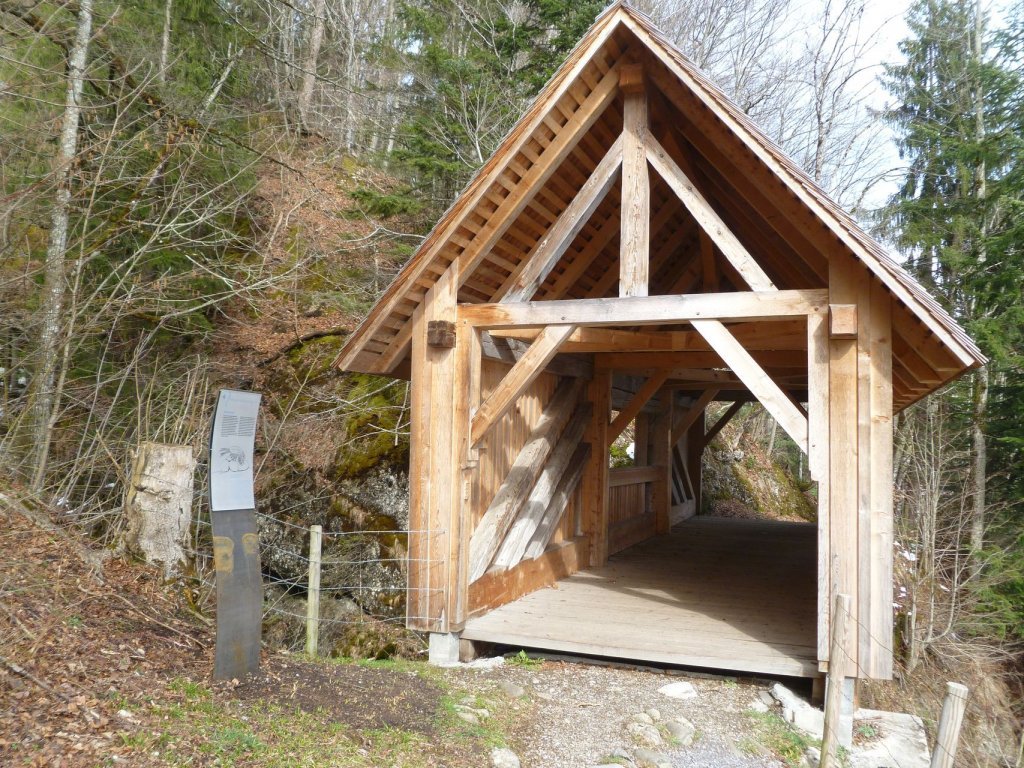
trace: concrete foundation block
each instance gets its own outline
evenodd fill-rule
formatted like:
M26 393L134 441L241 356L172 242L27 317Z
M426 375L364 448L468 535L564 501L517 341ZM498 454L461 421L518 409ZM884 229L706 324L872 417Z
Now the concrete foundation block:
M431 665L448 665L460 663L460 636L456 633L430 633L429 638L428 660Z

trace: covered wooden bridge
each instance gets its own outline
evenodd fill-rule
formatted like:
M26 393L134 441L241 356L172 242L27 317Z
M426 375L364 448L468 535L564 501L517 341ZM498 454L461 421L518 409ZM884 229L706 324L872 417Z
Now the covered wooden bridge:
M984 361L976 346L923 290L638 12L618 2L604 12L500 147L441 220L348 342L337 364L348 370L411 378L411 491L408 625L431 632L434 650L457 647L457 637L669 663L816 677L827 662L829 609L835 593L852 595L855 626L847 650L860 677L887 678L892 674L892 414ZM710 439L743 403L758 400L807 456L819 503L817 525L710 519L701 515L701 455ZM635 434L635 467L609 469L609 447L630 424ZM709 424L704 410L715 401L731 404L717 423Z

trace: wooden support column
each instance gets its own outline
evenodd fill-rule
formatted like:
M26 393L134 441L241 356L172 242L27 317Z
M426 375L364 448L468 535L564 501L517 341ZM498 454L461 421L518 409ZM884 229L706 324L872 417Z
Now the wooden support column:
M593 412L583 440L591 445L591 453L585 468L582 483L584 494L584 504L582 512L583 533L590 541L589 565L593 567L604 565L608 556L608 486L609 454L607 438L611 408L611 386L612 372L608 370L597 371L589 386L588 397L593 406Z
M409 598L407 602L407 624L411 628L440 633L449 633L449 565L459 534L451 526L459 524L461 465L454 461L456 443L456 404L452 394L456 385L457 354L453 345L430 345L440 324L456 322L458 260L456 260L428 292L413 317L410 484ZM463 420L461 432L468 430L468 420ZM431 327L436 332L428 337Z
M807 336L808 340L808 464L811 477L818 482L817 495L818 510L817 657L822 664L828 659L830 644L830 618L833 602L830 547L829 498L829 417L830 413L829 392L830 358L829 319L826 312L818 312L808 316Z
M450 523L447 595L448 632L462 631L469 613L469 583L468 572L472 518L476 500L474 495L479 486L475 481L479 464L479 449L472 444L471 424L481 399L481 373L482 359L481 332L462 320L457 324L456 335L454 383L451 395L453 403L452 440L452 468L457 482L449 515Z
M622 180L620 238L620 273L619 278L620 296L647 296L649 278L650 186L648 165L645 146L648 133L648 105L643 68L639 63L621 66L619 86L624 96Z
M686 432L686 469L692 488L695 514L701 514L702 492L702 457L704 448L705 420L705 412L706 408L702 408Z
M891 301L889 293L875 280L869 278L861 290L861 302L867 302L868 311L858 314L858 371L860 408L858 426L861 459L859 473L861 563L867 564L858 577L861 593L859 610L861 669L871 678L888 679L892 677L892 646L893 628L890 601L892 578L893 494L892 349Z
M672 488L672 451L671 438L672 432L674 391L668 388L662 388L658 394L658 411L651 426L652 450L650 458L652 466L658 467L661 473L659 477L654 483L653 503L655 515L655 529L657 534L668 534L671 526Z
M858 462L859 458L858 421L857 339L837 338L829 341L829 514L830 560L829 565L830 591L832 595L845 594L850 596L855 618L859 602L858 579L859 531ZM830 259L829 279L831 303L851 304L857 301L856 274L851 260L843 254L833 254ZM851 670L856 670L858 663L858 631L851 631L846 646Z

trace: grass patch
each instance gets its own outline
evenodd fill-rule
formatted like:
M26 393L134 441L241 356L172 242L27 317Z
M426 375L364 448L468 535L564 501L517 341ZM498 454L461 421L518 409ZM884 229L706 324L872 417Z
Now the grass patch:
M337 768L424 768L441 765L451 768L474 768L487 762L485 755L494 747L508 745L508 734L522 715L517 706L463 689L441 671L422 663L399 660L358 661L332 659L309 665L312 675L318 666L349 664L390 673L401 679L413 674L430 681L439 690L435 698L424 703L428 726L424 731L404 726L357 727L339 720L337 712L305 706L305 711L286 697L239 697L230 689L211 688L191 680L177 679L170 686L171 696L151 702L152 723L160 725L158 734L150 727L145 735L132 736L126 746L144 753L157 751L169 765L245 766L255 768L286 768L327 765ZM468 722L459 715L460 711L476 710L478 723ZM344 701L346 690L339 685L338 696Z
M743 740L739 745L742 750L751 754L760 754L766 751L774 755L791 768L796 768L801 765L808 747L820 747L820 741L807 736L795 730L775 712L746 712L747 716L753 721L754 737ZM846 765L845 760L840 755L840 765Z
M507 658L507 663L514 666L526 669L534 669L538 668L544 664L542 660L534 658L528 655L525 650L520 650L518 654Z

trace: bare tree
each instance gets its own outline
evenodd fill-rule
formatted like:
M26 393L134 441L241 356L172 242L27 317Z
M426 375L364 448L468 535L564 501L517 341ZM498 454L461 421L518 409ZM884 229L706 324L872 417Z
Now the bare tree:
M57 383L64 373L58 370L62 341L63 315L67 291L65 258L67 248L72 190L73 166L78 150L79 125L82 108L81 103L89 46L92 33L92 0L79 0L76 33L67 58L67 83L61 132L57 155L57 190L52 210L49 243L47 248L40 342L39 366L33 381L33 463L31 485L34 490L40 490L46 472L54 422L59 409L60 393Z
M701 68L829 193L848 209L857 209L870 186L878 180L880 143L876 141L877 120L867 105L873 78L869 66L876 30L864 29L862 0L825 0L806 21L796 13L807 13L807 6L796 6L789 0L726 0L714 4L691 0L648 0L645 9L676 43Z
M323 42L325 21L326 0L314 0L311 13L312 17L307 53L303 63L302 81L298 96L298 108L301 124L304 130L311 130L311 118L310 111L321 47Z

